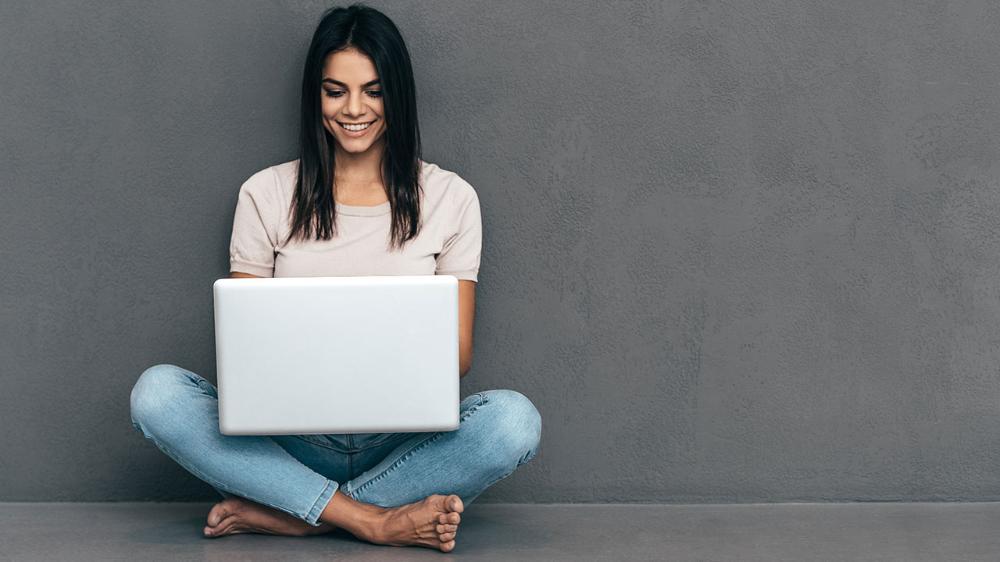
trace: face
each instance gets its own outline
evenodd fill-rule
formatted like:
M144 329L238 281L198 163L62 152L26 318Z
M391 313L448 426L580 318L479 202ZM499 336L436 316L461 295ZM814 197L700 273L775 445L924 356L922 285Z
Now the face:
M368 57L354 48L329 54L325 61L321 86L322 111L325 128L336 140L342 151L359 154L374 148L379 151L384 143L385 126L381 85L374 65ZM354 130L350 130L344 126L348 125ZM362 127L351 125L360 123Z

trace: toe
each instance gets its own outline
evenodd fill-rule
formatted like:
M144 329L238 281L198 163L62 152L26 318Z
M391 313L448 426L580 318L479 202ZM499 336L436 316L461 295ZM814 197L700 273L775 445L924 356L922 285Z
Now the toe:
M455 548L455 542L456 541L452 540L441 544L440 549L441 551L445 552L449 552Z
M448 514L447 515L448 520L447 522L451 524L459 524L461 520L459 513L453 512Z
M237 525L238 521L236 516L231 515L221 521L217 526L212 529L212 536L223 536L232 533L237 530Z
M207 517L207 523L209 527L216 527L226 515L226 511L224 507L221 503L213 505Z
M449 496L446 504L450 511L460 513L464 511L464 506L460 496L456 495Z
M445 543L451 541L456 538L456 533L452 532L450 533L446 533L439 535L439 540L443 543Z
M232 498L228 498L215 504L210 511L207 517L207 523L209 527L217 527L223 520L237 512L237 504Z
M436 531L440 534L457 531L458 527L457 525L445 524L440 524L436 526Z

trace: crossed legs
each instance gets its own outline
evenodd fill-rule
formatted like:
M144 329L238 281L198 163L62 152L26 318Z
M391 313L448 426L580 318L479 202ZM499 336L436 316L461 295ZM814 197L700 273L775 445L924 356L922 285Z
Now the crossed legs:
M210 511L205 536L219 536L239 532L261 532L301 536L343 529L363 540L379 544L413 544L449 551L453 548L462 510L487 488L536 456L542 423L536 408L526 397L512 390L491 390L473 394L462 401L458 431L416 434L398 445L371 468L342 483L316 472L268 436L227 436L219 433L217 390L205 378L174 365L162 364L147 369L139 378L131 394L132 424L161 450L187 470L228 496Z

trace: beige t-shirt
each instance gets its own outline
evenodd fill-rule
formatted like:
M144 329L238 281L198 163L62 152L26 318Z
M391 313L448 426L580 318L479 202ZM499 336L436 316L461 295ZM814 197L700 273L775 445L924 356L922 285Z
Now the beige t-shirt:
M330 240L302 242L300 238L283 244L290 229L290 213L298 164L298 159L264 169L254 174L241 186L235 213L230 246L230 270L268 277L360 276L365 275L423 275L446 274L462 279L477 281L481 255L482 229L478 197L473 187L455 173L421 160L421 183L423 190L421 205L422 226L416 237L406 242L401 250L388 250L391 216L389 201L376 206L354 206L336 203L337 232Z

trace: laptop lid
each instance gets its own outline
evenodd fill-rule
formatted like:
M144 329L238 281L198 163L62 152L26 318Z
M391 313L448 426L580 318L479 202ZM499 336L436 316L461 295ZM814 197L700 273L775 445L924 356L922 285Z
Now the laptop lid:
M458 280L448 275L402 276L303 277L219 279L213 285L220 431L228 435L264 435L427 431L455 430L459 425Z

